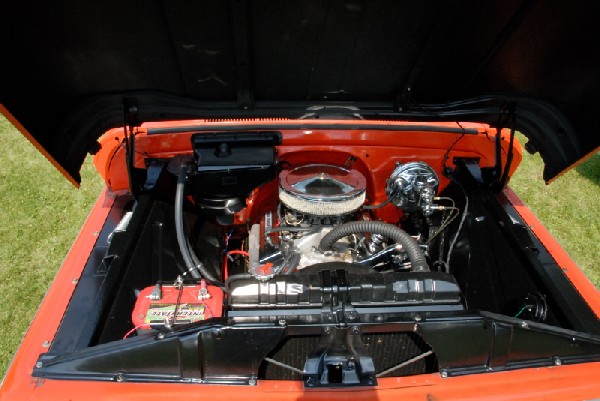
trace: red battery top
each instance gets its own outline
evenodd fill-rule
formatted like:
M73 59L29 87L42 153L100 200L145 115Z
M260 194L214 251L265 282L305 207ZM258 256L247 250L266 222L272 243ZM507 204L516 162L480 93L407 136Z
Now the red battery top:
M177 309L177 314L174 324L186 324L222 316L223 298L223 293L221 289L214 286L207 285L203 283L196 285L184 285L180 287L173 285L165 285L161 286L162 298L155 300L150 299L150 295L156 286L144 288L139 294L132 315L132 321L135 327L164 325L166 318L173 319L180 291L181 295Z

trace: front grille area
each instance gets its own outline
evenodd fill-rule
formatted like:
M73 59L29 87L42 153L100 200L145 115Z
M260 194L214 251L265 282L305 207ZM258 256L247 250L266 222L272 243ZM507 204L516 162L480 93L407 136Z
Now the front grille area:
M432 349L420 336L411 332L396 332L394 333L385 333L365 334L361 336L362 341L372 358L378 373L383 371ZM302 370L309 353L315 349L319 342L320 336L290 336L281 343L269 354L269 358L295 368ZM438 371L437 360L434 353L409 365L382 376L387 377L406 376L434 372ZM302 375L286 368L264 361L259 372L259 378L269 380L302 380Z
M362 336L362 340L373 360L378 373L390 368L432 349L421 337L414 333L400 332L398 333L389 333L367 334ZM433 353L425 358L416 361L402 368L393 371L381 377L389 377L406 376L427 373L438 372L437 359Z

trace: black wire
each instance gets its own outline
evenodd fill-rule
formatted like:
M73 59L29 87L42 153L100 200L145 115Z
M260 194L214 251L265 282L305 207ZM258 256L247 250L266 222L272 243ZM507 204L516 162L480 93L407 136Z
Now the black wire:
M507 183L509 171L512 163L513 157L513 151L515 132L516 119L514 113L513 113L511 121L511 128L509 144L506 163L504 169L502 176L500 180L500 184L502 187Z
M135 196L134 192L133 183L133 175L132 177L133 172L131 170L129 160L130 158L131 146L129 138L129 134L127 128L128 127L127 120L127 110L124 105L123 112L123 119L124 139L125 149L126 155L125 153L126 168L128 175L128 182L130 189L131 193Z
M119 144L115 149L110 158L107 164L107 172L108 170L109 174L107 174L107 179L109 179L109 184L110 182L110 173L114 159L121 148L125 146L126 148L125 139L124 141L119 143Z
M449 157L449 155L451 151L460 140L466 135L466 131L462 125L461 126L460 122L456 121L455 123L460 127L463 132L451 145L447 150L444 155L442 163L443 173L444 173L450 169L447 165L447 161Z
M366 210L371 210L378 209L387 205L391 203L395 197L395 196L391 195L393 196L388 197L384 202L377 205L363 205L362 208Z
M445 173L451 169L447 165L447 161L449 157L450 152L454 147L467 133L464 127L460 123L459 121L455 121L462 131L462 133L451 145L447 150L443 158L442 165L443 170L442 173L447 174ZM443 120L447 118L440 113L432 109L431 106L425 106L417 102L413 97L409 95L409 99L412 103L423 111L435 114L437 116ZM452 103L455 105L465 105L475 99L471 99L470 101L463 101Z
M463 194L465 201L464 210L456 232L451 242L449 247L445 266L446 272L450 273L449 272L451 259L454 248L461 232L468 213L469 204L469 200L467 192L464 188L458 181L453 178L452 180L460 189Z
M378 209L387 205L393 201L399 194L400 190L398 188L391 194L390 194L388 198L383 202L377 205L363 205L361 209L370 210Z

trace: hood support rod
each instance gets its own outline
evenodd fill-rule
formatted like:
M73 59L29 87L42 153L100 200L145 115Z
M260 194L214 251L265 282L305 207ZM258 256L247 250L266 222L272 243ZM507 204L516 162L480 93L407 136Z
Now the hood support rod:
M140 123L138 116L138 109L137 100L132 97L123 98L123 120L124 138L126 153L126 162L129 185L132 195L137 198L138 190L135 183L134 176L135 137L133 130L134 127L138 127Z

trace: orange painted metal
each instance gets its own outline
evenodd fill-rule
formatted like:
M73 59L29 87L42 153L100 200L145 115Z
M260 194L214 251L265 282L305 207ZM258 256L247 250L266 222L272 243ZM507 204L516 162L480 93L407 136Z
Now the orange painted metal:
M358 130L354 128L357 122L340 121L302 120L305 130L292 129L282 130L283 142L277 149L280 161L295 165L326 162L344 166L352 159L352 166L361 172L370 184L367 194L371 204L378 204L386 200L385 183L397 164L417 160L426 162L436 170L440 180L440 192L450 181L442 175L444 161L450 167L454 157L477 158L481 167L492 167L495 163L495 144L496 130L480 124L459 123L460 127L477 132L463 135L437 131L440 127L455 129L459 127L456 123L419 124L400 122L374 122L373 126L381 129ZM232 122L217 123L196 121L194 131L166 134L147 134L151 128L170 127L187 127L194 122L148 123L136 130L135 167L141 169L145 168L145 158L170 158L183 155L192 156L191 135L201 131L203 125L230 127ZM107 132L100 141L101 148L94 158L94 162L110 190L117 193L129 191L125 158L124 133L122 129L114 129ZM247 217L255 222L258 215L255 205L264 204L254 199L257 194L252 194L246 201L248 207L235 214L234 224L245 224ZM373 211L375 217L387 221L399 220L398 210L392 205ZM297 121L281 120L259 121L266 129L283 127L287 124L297 124ZM522 157L520 145L516 139L513 148L513 160L509 175L514 172ZM502 140L502 162L506 161L509 144L509 130L500 132ZM319 126L329 124L341 127L333 130L310 129L310 125ZM255 119L238 123L237 130L243 130L243 126L256 124ZM404 126L404 131L390 130L385 128ZM431 131L424 131L422 127L430 127ZM345 125L353 129L342 129ZM446 155L447 150L452 147L451 151Z
M508 187L504 189L504 194L528 226L552 256L560 267L564 275L568 278L598 317L600 318L600 293L592 283L555 239L537 218L533 213L513 191Z
M27 391L4 392L1 400L36 400L43 401L64 400L77 401L116 400L145 401L149 400L176 399L189 401L198 400L229 400L242 398L246 400L363 400L420 400L555 400L559 401L592 399L600 396L600 384L597 379L600 369L600 363L589 363L577 365L549 367L448 378L441 378L439 374L380 379L378 387L345 389L311 390L304 389L300 381L259 381L256 386L230 386L191 384L157 384L75 381L46 380L38 383L31 383Z
M32 369L41 353L47 352L48 345L53 339L68 305L70 299L98 237L100 231L114 202L113 198L104 190L97 200L72 247L65 259L41 305L36 314L27 333L20 346L4 379L0 393L0 400L25 400L31 397L39 382L31 376Z
M129 187L126 165L126 155L123 129L113 129L108 131L99 139L100 149L93 157L93 162L95 167L105 182L107 187L111 192L128 191Z
M447 149L456 142L448 156L447 164L451 165L454 157L479 158L481 167L494 166L494 139L497 131L481 124L460 123L460 127L477 130L477 134L460 135L435 131L441 127L457 129L457 123L416 123L382 121L368 122L374 128L367 130L357 130L355 121L302 120L303 130L282 128L283 142L278 148L279 158L293 164L313 161L326 152L336 157L336 162L345 163L350 155L354 156L362 166L366 175L377 176L391 173L395 162L420 160L427 162L437 170L443 188L449 182L441 174L443 157ZM236 127L239 132L245 126L258 124L254 119L241 122L223 122L219 123L202 121L159 123L148 123L136 130L135 167L145 168L144 159L148 157L163 158L192 154L190 137L194 133L203 131L197 127L205 126ZM127 178L122 129L114 129L107 132L100 140L101 150L94 156L94 163L111 191L118 192L130 190ZM196 126L193 131L170 134L148 134L148 129L166 127L170 128ZM278 129L288 124L298 124L293 120L259 120L260 125L267 129ZM513 162L510 171L511 175L521 160L521 147L515 139ZM504 163L509 144L509 132L505 130L501 132L502 144L502 157ZM310 125L321 126L325 124L340 126L336 130L310 129ZM373 201L386 197L382 188L376 188ZM406 131L385 130L391 126L404 126ZM423 131L422 127L431 127L431 131ZM414 131L409 128L419 126Z

